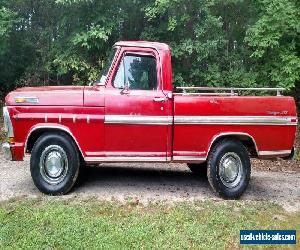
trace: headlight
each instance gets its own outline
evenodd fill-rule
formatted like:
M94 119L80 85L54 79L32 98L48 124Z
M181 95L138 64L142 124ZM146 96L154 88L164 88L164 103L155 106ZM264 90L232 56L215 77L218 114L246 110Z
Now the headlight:
M3 109L4 125L4 130L7 135L8 138L14 137L13 129L12 124L9 113L7 107L4 107Z

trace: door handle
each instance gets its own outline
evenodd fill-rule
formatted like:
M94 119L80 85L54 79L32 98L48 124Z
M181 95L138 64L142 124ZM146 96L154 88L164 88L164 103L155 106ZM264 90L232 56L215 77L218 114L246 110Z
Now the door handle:
M152 100L155 102L161 102L161 103L166 101L167 100L163 97L156 97Z

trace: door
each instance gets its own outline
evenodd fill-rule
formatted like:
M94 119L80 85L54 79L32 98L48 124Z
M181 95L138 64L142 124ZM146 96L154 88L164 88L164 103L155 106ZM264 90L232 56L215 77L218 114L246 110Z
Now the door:
M106 89L105 102L105 139L106 157L107 161L166 161L170 158L167 152L170 147L170 129L172 126L172 100L168 99L162 88L162 83L158 72L160 72L158 55L153 52L145 53L131 52L124 50L120 54L116 64L115 74L112 74L111 83Z

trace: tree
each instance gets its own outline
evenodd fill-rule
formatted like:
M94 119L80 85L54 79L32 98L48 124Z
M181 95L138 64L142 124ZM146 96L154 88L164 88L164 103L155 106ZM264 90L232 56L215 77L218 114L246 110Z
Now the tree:
M294 91L294 96L300 96L300 35L300 2L296 0L192 0L188 1L182 0L105 0L101 1L89 0L0 0L0 96L19 86L75 84L86 84L97 78L103 66L104 61L115 42L119 40L136 40L143 39L168 43L172 47L173 59L174 85L215 86L280 86Z
M256 23L248 30L245 40L253 50L252 57L256 59L256 70L259 75L258 81L264 83L269 83L274 86L284 87L288 89L291 89L295 87L295 83L300 80L300 5L300 1L286 0L259 0L256 5L260 10L260 17Z

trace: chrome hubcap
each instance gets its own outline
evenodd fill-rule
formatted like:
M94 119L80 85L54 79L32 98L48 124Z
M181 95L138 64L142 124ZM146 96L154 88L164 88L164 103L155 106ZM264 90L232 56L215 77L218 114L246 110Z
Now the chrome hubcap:
M219 165L219 175L222 182L225 186L231 188L236 187L239 183L241 179L242 175L242 169L243 167L242 162L240 158L237 154L232 152L227 152L221 159Z
M48 183L52 185L56 185L63 181L67 173L68 167L68 159L66 154L63 148L57 145L50 145L42 152L39 165L40 167L40 172L43 179Z

